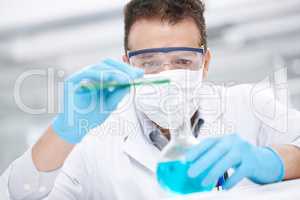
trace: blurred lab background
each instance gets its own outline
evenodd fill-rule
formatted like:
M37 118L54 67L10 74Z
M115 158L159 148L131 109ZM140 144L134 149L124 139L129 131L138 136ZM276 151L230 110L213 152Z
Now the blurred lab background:
M96 0L79 0L75 1L67 0L29 0L25 1L13 0L0 0L0 99L0 175L8 165L34 143L54 116L53 112L36 115L26 113L17 106L14 94L16 80L25 72L29 70L42 70L49 74L54 73L56 82L62 81L65 76L84 66L95 63L105 57L120 59L123 52L123 31L122 8L127 1L121 0L108 1ZM273 0L206 0L207 9L206 13L209 39L209 46L214 54L210 69L209 79L218 83L255 83L271 75L276 70L283 66L287 67L287 77L281 77L283 80L287 78L289 85L290 102L295 108L300 109L300 0L287 0L283 1ZM46 76L32 76L24 80L21 89L20 97L26 106L36 109L47 107L52 101L47 99L48 93L47 87L48 81Z

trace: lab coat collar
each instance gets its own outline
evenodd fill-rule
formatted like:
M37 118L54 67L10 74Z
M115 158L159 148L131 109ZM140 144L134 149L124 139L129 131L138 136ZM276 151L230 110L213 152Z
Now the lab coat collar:
M143 133L147 139L150 143L153 143L153 141L150 136L154 131L158 131L160 132L159 128L143 113L141 111L137 111L137 118L139 119ZM194 124L191 124L196 127L194 132L193 133L194 136L197 137L199 132L199 128L203 125L204 120L200 114L198 110L197 110L194 116L195 118Z
M215 122L222 118L226 110L226 101L225 96L226 92L226 88L218 86L215 85L209 82L203 82L202 87L201 85L201 90L198 90L199 94L197 94L199 99L199 106L198 111L200 119L201 118L206 122L204 123L210 124Z
M129 129L127 128L122 131L128 131L128 133L124 133L123 142L122 146L123 152L148 169L152 172L155 173L156 169L156 166L159 160L160 152L153 144L149 142L143 133L143 130L139 121L138 118L137 114L134 107L134 106L133 102L128 109L120 114L120 118L121 116L122 120L125 120L127 125L134 127Z
M159 160L160 152L154 145L150 144L146 138L140 132L134 135L129 135L128 137L124 139L123 148L124 153L125 153L129 156L134 159L152 172L154 173L156 171L156 167Z
M145 114L140 111L137 111L137 117L139 120L140 125L144 136L145 136L148 141L148 142L152 144L153 142L150 137L150 134L153 132L158 130L158 128Z
M121 118L130 124L135 126L133 129L129 131L126 128L127 133L124 133L125 137L123 139L123 152L129 156L134 159L148 169L155 173L157 164L159 160L160 156L160 152L152 143L147 137L144 133L143 126L138 118L138 113L134 107L134 103L132 102L129 108L125 111L121 113ZM223 116L223 105L221 95L217 92L211 94L214 94L208 98L201 98L199 110L198 111L201 119L203 119L205 124L214 122ZM201 139L201 132L198 136L199 139Z
M158 148L153 145L152 141L148 138L149 136L147 133L150 133L152 129L151 128L154 130L158 128L154 126L150 126L154 124L153 123L149 124L151 129L145 129L141 123L138 117L141 116L134 112L130 118L135 120L129 123L135 124L137 125L135 129L128 134L123 139L123 151L129 156L134 159L148 169L154 173L155 173L157 164L159 161L160 156L160 152ZM145 134L144 131L147 131Z

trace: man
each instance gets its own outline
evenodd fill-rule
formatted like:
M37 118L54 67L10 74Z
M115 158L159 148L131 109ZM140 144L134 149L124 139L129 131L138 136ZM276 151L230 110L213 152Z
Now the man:
M136 99L134 104L131 98L123 98L129 91L128 87L106 89L93 87L89 91L81 87L83 81L125 84L143 76L154 77L158 74L164 74L171 79L175 77L174 72L180 77L191 83L195 74L187 77L182 74L183 71L201 72L198 77L199 81L207 77L211 53L207 46L203 3L199 0L133 0L125 7L125 54L122 58L128 65L108 59L100 63L82 70L66 80L64 91L64 111L60 113L35 145L21 157L11 164L3 176L7 185L7 191L12 199L128 199L157 199L167 196L167 192L161 189L156 181L155 172L160 153L170 137L170 131L177 125L181 125L184 120L174 113L166 118L159 105L151 104L153 98L147 99L146 103ZM288 110L288 127L284 135L274 128L263 122L251 109L250 86L236 86L227 90L220 100L225 101L226 112L212 115L205 111L219 103L210 97L207 102L190 108L190 114L184 115L191 117L192 124L196 127L195 137L200 138L205 135L199 144L186 153L186 159L193 163L187 172L189 177L197 177L206 171L207 175L199 184L205 186L214 185L227 170L234 169L229 178L223 185L225 189L230 189L244 178L260 184L266 184L300 177L300 149L300 128L299 124L300 114L294 110ZM258 99L258 105L263 106L265 113L269 110L269 104L263 105L269 97L269 93ZM232 125L222 131L226 123ZM149 102L152 109L145 109ZM177 124L171 121L176 116ZM274 121L278 122L283 118L279 118ZM214 125L224 123L219 127Z

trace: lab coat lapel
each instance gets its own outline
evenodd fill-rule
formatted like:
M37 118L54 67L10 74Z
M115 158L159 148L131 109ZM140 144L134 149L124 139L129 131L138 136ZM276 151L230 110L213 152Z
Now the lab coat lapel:
M144 137L141 133L136 133L135 135L131 135L124 139L123 148L124 153L125 153L129 156L134 159L148 169L153 172L155 172L157 163L159 158L159 153L158 149L154 146L148 143Z
M159 159L160 153L158 149L153 145L149 143L142 131L142 129L138 119L137 114L135 111L133 102L131 103L130 108L125 111L127 112L122 112L121 115L122 119L125 120L129 127L133 125L133 128L122 130L119 131L125 131L123 141L123 152L129 156L134 159L145 167L155 173L157 163ZM222 117L223 113L221 108L223 108L220 103L221 98L220 97L221 94L215 91L210 98L201 98L199 111L200 115L204 120L205 122L204 126L215 122ZM206 134L203 130L204 134L200 134L199 139L203 137L204 138L210 136L210 134Z
M224 116L226 109L226 101L225 97L226 91L227 90L222 87L216 86L218 87L212 87L208 84L203 84L202 88L203 92L199 94L200 98L199 107L198 109L199 117L204 120L204 123L201 128L197 139L200 141L207 138L212 137L219 137L223 135L224 121Z
M125 129L119 131L125 131L128 133L124 133L125 137L123 138L123 142L122 146L123 152L135 160L143 166L153 172L155 172L157 163L158 161L160 152L159 151L154 145L150 144L144 135L136 113L132 103L131 107L126 111L121 113L121 118L127 122L125 123L129 126Z

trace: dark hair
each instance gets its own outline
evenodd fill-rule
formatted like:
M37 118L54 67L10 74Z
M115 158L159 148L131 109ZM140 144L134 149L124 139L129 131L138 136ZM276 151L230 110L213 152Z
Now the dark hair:
M199 45L203 45L206 50L207 46L207 39L205 18L204 15L205 7L204 3L200 0L131 0L125 7L124 11L125 31L124 44L125 52L127 52L129 47L128 41L130 30L133 24L138 20L142 18L153 18L157 17L164 21L168 21L168 23L175 24L186 18L192 18L195 22L200 32L201 36L202 43Z

